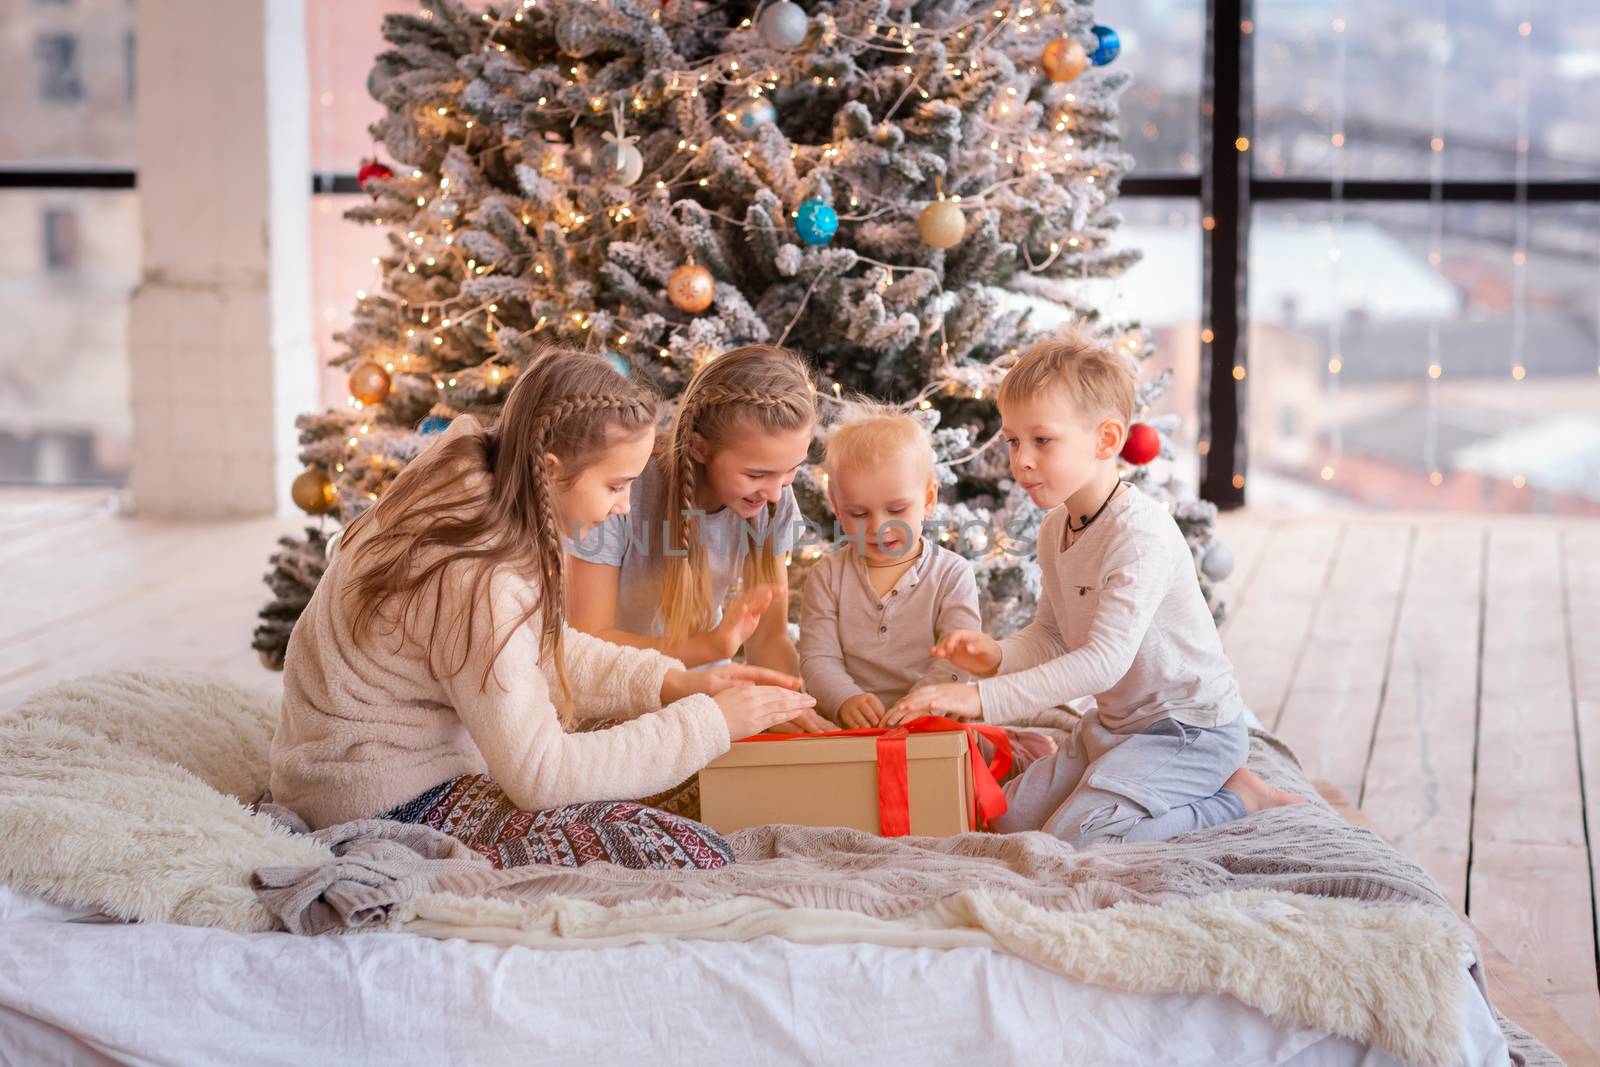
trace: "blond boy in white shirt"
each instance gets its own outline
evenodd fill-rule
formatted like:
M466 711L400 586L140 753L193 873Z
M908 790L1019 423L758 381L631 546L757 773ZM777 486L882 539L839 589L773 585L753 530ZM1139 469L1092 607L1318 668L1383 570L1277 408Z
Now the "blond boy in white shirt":
M1014 477L1038 506L1048 510L1036 544L1043 588L1034 622L1000 643L976 630L946 635L931 651L981 680L974 683L933 685L911 692L892 709L892 717L931 712L1003 723L1090 693L1098 702L1054 759L1041 760L1007 786L1008 812L993 824L997 831L1044 830L1075 845L1161 840L1301 799L1271 787L1243 766L1249 745L1243 702L1194 572L1191 554L1175 522L1161 505L1118 478L1117 459L1134 412L1136 376L1130 362L1081 335L1036 344L1006 375L997 397Z

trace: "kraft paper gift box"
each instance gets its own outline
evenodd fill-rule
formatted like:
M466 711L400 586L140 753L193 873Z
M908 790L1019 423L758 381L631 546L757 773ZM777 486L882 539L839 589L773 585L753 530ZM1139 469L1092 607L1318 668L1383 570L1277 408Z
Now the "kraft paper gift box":
M702 821L723 833L754 826L779 823L847 827L884 834L881 816L886 800L880 789L880 736L772 735L759 740L736 741L729 752L708 764L699 774ZM915 732L900 738L905 753L902 802L909 816L910 835L944 836L975 830L974 753L967 731L958 728L940 732ZM978 773L994 785L990 768L980 766ZM985 817L998 815L991 805Z

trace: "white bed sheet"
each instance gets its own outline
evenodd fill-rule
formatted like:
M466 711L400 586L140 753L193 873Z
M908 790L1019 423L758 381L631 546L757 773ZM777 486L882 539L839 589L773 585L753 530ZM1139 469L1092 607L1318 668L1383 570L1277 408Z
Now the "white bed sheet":
M18 904L0 899L0 936L0 1064L52 1065L351 1064L720 1064L1028 1064L1051 1063L1391 1067L1398 1061L1343 1039L1282 1026L1227 996L1134 994L1076 983L1017 958L983 949L913 949L866 945L805 946L767 937L748 943L679 942L671 945L554 952L391 934L311 938L280 934L241 935L190 927L66 921ZM1461 1067L1507 1063L1504 1041L1476 987L1462 974L1468 1008Z

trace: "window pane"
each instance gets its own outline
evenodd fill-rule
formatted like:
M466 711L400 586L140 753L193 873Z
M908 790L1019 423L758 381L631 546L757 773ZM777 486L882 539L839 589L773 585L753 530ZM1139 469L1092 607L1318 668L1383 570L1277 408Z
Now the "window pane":
M78 0L72 3L12 3L4 6L4 25L0 32L0 117L0 166L57 167L88 166L126 168L135 160L133 46L135 7L131 0Z
M1344 172L1350 178L1423 180L1431 176L1436 96L1444 177L1475 180L1514 179L1517 171L1517 143L1526 101L1529 177L1537 180L1600 175L1600 140L1593 135L1600 116L1600 5L1559 0L1499 0L1470 4L1432 0L1257 0L1254 30L1256 102L1252 165L1264 176L1329 177L1335 172L1335 153L1342 151ZM1341 86L1345 120L1337 119ZM1345 53L1342 79L1339 58L1341 40ZM1343 149L1332 143L1342 133Z
M0 263L0 319L7 323L5 343L0 345L0 481L53 484L120 483L126 479L130 428L127 340L128 298L138 278L139 227L137 195L130 191L28 191L0 192L0 231L12 236L9 253Z
M307 40L312 112L310 122L312 167L316 173L355 174L364 158L371 156L375 149L367 127L383 115L383 108L372 96L367 83L376 55L390 46L381 34L384 14L392 12L417 13L417 0L309 0L307 7Z
M1136 175L1196 174L1199 170L1199 97L1205 38L1205 5L1198 0L1148 0L1144 2L1103 8L1097 15L1118 32L1123 48L1112 66L1132 73L1132 84L1121 98L1121 125L1124 147L1136 158Z
M1518 211L1509 204L1448 204L1443 212L1438 267L1430 265L1432 209L1427 203L1345 205L1343 225L1335 223L1334 206L1325 202L1258 205L1251 233L1248 425L1250 436L1250 503L1267 508L1310 506L1600 514L1600 348L1596 320L1600 307L1600 205L1544 205L1530 210L1521 299L1514 261Z

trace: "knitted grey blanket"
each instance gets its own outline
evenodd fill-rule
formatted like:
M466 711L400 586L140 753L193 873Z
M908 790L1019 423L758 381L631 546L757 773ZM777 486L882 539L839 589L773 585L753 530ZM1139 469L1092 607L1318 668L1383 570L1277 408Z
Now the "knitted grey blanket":
M257 891L290 930L316 932L336 923L334 915L360 915L364 925L410 896L425 892L500 896L526 902L553 895L612 906L635 900L715 900L751 895L784 905L845 910L883 919L901 919L961 890L1005 891L1046 909L1088 910L1124 902L1153 903L1237 890L1281 891L1386 903L1418 903L1448 911L1448 905L1427 873L1371 832L1348 823L1322 801L1284 745L1259 732L1252 739L1250 766L1268 780L1313 802L1280 808L1164 842L1105 846L1079 851L1043 833L1001 835L975 833L946 838L884 838L850 829L779 825L747 829L729 836L739 862L711 871L632 870L597 862L580 867L532 866L497 871L474 859L445 860L435 851L411 873L386 856L388 879L363 876L361 884L341 883L338 909L307 918L320 889L339 879L328 867L263 871ZM361 836L336 827L317 833L338 853L359 845Z

